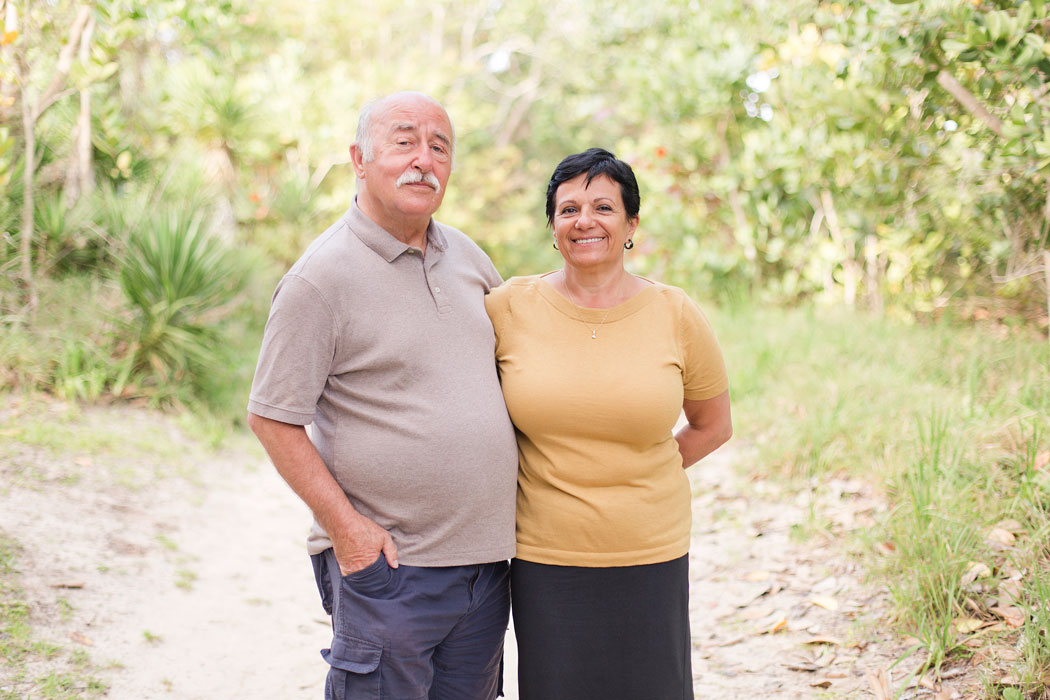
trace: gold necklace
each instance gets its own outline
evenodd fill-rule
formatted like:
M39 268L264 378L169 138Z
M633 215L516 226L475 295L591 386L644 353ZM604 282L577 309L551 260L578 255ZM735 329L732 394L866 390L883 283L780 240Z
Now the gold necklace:
M591 339L597 340L597 331L603 326L609 315L613 307L609 307L598 326L592 328L578 313L576 315L578 320L584 325L591 330ZM581 304L577 303L575 298L569 289L568 285L564 284L566 292L568 295L571 302L578 308L591 308L589 307L585 307Z

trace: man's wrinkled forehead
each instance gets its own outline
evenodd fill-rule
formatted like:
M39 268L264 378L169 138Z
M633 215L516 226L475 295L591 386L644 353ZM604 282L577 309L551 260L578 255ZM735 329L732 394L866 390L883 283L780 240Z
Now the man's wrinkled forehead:
M418 123L408 121L396 120L390 126L390 133L393 134L404 132L415 134L420 133L420 127ZM448 147L451 148L452 142L450 135L443 129L439 128L434 130L434 136L441 141Z

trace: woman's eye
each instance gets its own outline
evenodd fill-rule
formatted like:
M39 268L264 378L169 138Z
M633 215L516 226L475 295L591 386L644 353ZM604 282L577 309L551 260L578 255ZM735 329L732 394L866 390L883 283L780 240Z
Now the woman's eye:
M562 209L560 213L563 215L572 214L576 212L576 211L575 207L566 207Z

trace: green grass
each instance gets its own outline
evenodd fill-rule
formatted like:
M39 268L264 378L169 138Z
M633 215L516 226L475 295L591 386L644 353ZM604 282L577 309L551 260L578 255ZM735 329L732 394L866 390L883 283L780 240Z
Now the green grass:
M1050 676L1050 552L1050 365L1046 339L1030 332L936 324L911 325L838 310L811 307L791 310L737 309L711 314L730 369L736 439L753 445L758 456L752 469L761 474L808 484L832 476L861 477L873 484L891 506L874 529L855 540L866 553L869 570L892 593L897 631L920 640L927 670L972 651L964 644L972 633L959 629L959 621L975 617L991 624L999 619L990 609L1004 579L1019 575L1023 584L1019 604L1028 612L1025 626L1004 633L1023 653L1016 669L1029 700ZM1005 548L988 540L992 527L1008 518L1021 525L1015 542ZM992 576L975 581L964 578L973 563L985 564Z
M58 700L74 700L103 696L107 690L106 685L94 676L95 666L86 652L80 649L69 650L53 642L35 638L30 606L18 581L17 562L21 547L0 530L0 685L10 690L0 691L0 700L30 697L37 697ZM43 668L42 674L30 676L27 670L29 662L33 662L33 668ZM61 615L70 609L60 602Z

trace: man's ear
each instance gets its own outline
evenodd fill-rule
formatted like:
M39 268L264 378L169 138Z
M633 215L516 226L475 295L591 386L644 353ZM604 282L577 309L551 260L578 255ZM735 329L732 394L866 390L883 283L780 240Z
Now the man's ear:
M360 149L357 143L353 143L349 148L356 176L361 179L365 179L364 162L363 157Z

